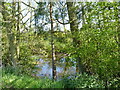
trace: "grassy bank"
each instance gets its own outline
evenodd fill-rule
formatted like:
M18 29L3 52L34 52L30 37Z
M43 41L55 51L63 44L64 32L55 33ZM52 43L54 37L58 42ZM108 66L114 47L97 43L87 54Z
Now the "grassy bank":
M68 78L67 76L62 78L61 80L57 81L53 81L50 79L46 78L42 79L38 79L25 75L17 76L19 75L11 74L4 74L2 79L3 81L2 88L104 88L103 82L99 80L95 77L93 76L88 76L87 74L81 75L80 75L77 77Z

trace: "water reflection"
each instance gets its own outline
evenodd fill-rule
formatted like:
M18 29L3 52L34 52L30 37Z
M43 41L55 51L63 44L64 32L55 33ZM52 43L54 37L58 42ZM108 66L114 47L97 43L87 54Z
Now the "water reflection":
M36 66L42 69L40 70L39 70L36 76L41 77L45 77L52 78L52 68L48 61L45 61L41 59L39 59L40 64ZM61 78L59 77L63 76L63 72L65 74L75 74L76 72L74 71L76 71L74 66L72 66L68 68L67 69L65 72L65 66L63 61L62 63L59 63L62 65L56 65L57 77L57 78Z

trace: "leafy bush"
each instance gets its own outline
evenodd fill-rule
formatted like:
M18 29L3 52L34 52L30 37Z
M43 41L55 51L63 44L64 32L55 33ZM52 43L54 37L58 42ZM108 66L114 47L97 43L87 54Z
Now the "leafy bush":
M24 46L20 47L21 52L20 53L19 63L18 61L19 65L18 63L19 67L20 71L21 69L21 73L28 74L29 75L33 73L34 70L35 72L35 68L36 64L35 65L36 61L35 58L31 57L32 56L31 51L28 47L29 46Z
M90 76L86 74L82 74L84 75L78 75L75 79L76 84L77 82L76 87L79 88L104 88L104 86L103 82L99 80L97 76Z
M37 61L36 62L36 57L31 57L33 56L31 51L28 47L27 45L24 45L20 47L20 55L18 60L16 60L17 65L18 66L14 68L11 61L9 59L8 61L9 54L7 50L6 54L5 52L2 58L3 68L5 73L11 73L11 74L15 72L16 70L17 72L15 73L20 74L25 74L30 75L37 72L34 72L38 69L40 69L36 67Z
M86 74L82 74L84 75L81 74L79 75L73 76L67 77L69 76L65 76L62 80L63 84L64 82L64 87L69 88L103 88L104 86L102 81L98 80L97 76L90 76Z
M118 78L114 78L110 80L109 79L108 87L113 88L120 88L120 77L116 77Z

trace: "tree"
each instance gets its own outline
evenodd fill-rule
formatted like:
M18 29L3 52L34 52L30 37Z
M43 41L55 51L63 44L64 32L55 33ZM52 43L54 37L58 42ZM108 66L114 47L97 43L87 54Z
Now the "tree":
M12 15L14 16L11 17L8 11L6 6L4 5L7 3L3 2L2 3L2 9L3 7L2 14L3 18L4 22L3 20L4 24L5 28L6 28L7 34L9 45L9 51L8 49L9 55L9 63L11 63L15 68L16 66L16 57L15 44L15 32L14 34L15 29L15 25L16 21L15 16L15 2L12 3L13 8L12 11Z
M18 0L17 7L18 14L17 19L17 28L16 41L16 49L17 53L16 51L17 55L17 60L19 60L20 56L20 45L19 47L20 41L20 18L21 20L20 16L21 6L20 7L21 2L19 1Z
M54 40L54 34L53 23L52 10L52 4L54 3L50 2L50 13L51 27L51 41L52 55L52 68L53 80L56 80L56 63L55 65L56 62L55 53Z
M72 35L73 41L73 45L76 50L79 46L80 44L81 46L81 42L78 38L79 31L78 26L78 21L76 11L76 7L74 6L74 2L67 2L68 13L69 17L70 27ZM75 52L76 56L75 59L76 57L76 63L77 61L76 66L76 72L83 73L84 71L80 56L77 52L78 51Z

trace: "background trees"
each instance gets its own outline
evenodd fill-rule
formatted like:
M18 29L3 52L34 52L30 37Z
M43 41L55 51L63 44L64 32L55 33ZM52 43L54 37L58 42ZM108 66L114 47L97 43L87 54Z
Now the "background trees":
M21 3L17 2L10 3L2 2L2 19L1 17L2 23L2 36L3 50L3 54L2 58L4 67L13 66L16 71L17 67L20 73L25 73L30 75L34 73L37 65L41 63L39 60L39 62L35 59L42 59L48 62L52 66L53 74L53 79L56 79L57 72L56 69L58 66L63 68L64 72L63 71L63 75L69 68L74 67L76 68L76 72L82 73L86 73L90 75L98 75L99 79L104 81L104 86L109 88L111 82L115 80L119 80L120 66L119 67L120 59L120 46L119 41L120 43L119 30L119 11L120 3L118 2L61 2L52 3L44 2L35 2L36 7L30 6L33 5L28 3L22 2L23 4L28 7L30 11L25 15L23 15L24 9L21 8ZM30 15L26 21L24 19L29 12L35 13Z

